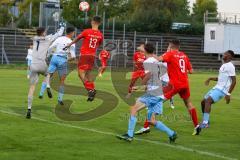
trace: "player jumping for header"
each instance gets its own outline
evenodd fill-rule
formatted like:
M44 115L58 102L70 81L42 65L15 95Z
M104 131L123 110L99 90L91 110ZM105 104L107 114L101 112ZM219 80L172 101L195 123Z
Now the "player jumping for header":
M47 66L46 59L49 47L52 43L54 41L60 36L63 34L65 24L61 24L62 27L60 29L56 34L52 35L48 35L46 36L45 28L38 28L37 31L37 37L36 35L33 39L33 45L32 62L30 68L31 73L30 74L30 86L28 96L28 110L26 118L30 119L31 117L31 112L33 97L36 85L37 85L39 78L39 74L41 74L45 76L47 75Z
M78 63L78 74L85 87L88 92L88 97L87 101L93 101L95 97L96 93L94 81L92 75L91 77L91 72L94 66L97 48L102 44L103 40L103 36L101 32L99 31L99 27L101 23L101 19L98 15L92 18L91 24L92 28L84 30L81 34L78 35L76 39L72 40L74 41L64 48L65 49L69 48L72 45L76 43L83 38L83 42L80 51L80 55Z
M208 86L211 80L212 81L217 81L217 82L216 86L207 93L201 103L203 115L203 120L199 127L200 129L209 127L209 118L211 110L211 105L219 101L224 97L225 97L226 103L229 104L230 102L231 93L232 93L235 87L236 83L236 78L235 67L232 62L231 62L234 56L234 52L230 50L224 53L223 58L224 63L220 68L218 77L214 77L207 79L208 80L204 83Z
M72 45L69 50L63 50L63 48L67 45L72 42L72 38L75 34L75 29L72 27L68 27L66 30L66 36L64 36L57 38L49 48L49 52L52 53L52 50L56 50L53 54L53 55L50 62L48 70L48 74L46 78L44 83L42 83L42 87L44 89L45 81L47 84L47 86L50 86L50 78L54 73L54 72L58 71L58 73L60 80L60 84L58 94L58 103L61 105L65 105L63 104L64 88L64 82L68 73L68 60L70 61L75 60L76 57L75 52L75 44ZM41 90L40 95L42 97L45 90L44 90ZM49 88L48 88L49 90L51 89Z

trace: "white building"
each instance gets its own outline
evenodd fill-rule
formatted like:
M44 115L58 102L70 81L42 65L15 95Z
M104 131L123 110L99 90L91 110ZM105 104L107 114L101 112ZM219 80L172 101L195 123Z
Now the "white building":
M212 19L206 19L205 24L204 46L204 53L210 53L221 54L228 50L233 50L236 54L240 54L240 39L239 41L240 33L240 14L231 14L226 14L222 17L219 13L217 17L215 17L215 22L211 22L214 20Z

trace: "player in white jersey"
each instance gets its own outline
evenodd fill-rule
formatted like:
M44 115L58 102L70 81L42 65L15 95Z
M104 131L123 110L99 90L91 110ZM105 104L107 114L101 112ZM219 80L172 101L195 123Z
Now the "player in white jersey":
M54 73L54 72L58 71L58 73L60 80L60 84L58 94L58 103L62 105L65 105L63 104L64 86L64 82L68 73L68 60L70 61L75 60L76 56L75 51L75 44L71 45L71 46L69 49L65 50L62 49L72 42L72 39L75 34L75 29L72 27L68 27L66 30L66 36L59 37L59 38L55 40L51 46L49 48L49 53L53 53L53 55L50 62L48 70L48 74L45 80L42 84L42 88L40 92L39 97L42 98L45 90L46 89L45 87L47 84L47 88L50 93L50 78ZM51 51L56 50L53 52Z
M175 142L175 141L177 137L176 133L160 121L156 121L156 115L158 115L162 114L162 106L164 97L163 94L162 86L160 78L164 73L161 72L161 68L164 67L156 58L154 58L155 54L154 53L155 49L153 45L151 44L145 44L144 48L145 52L146 59L143 64L144 64L145 76L142 81L142 84L146 86L146 94L140 97L132 108L130 113L131 115L129 120L128 131L126 134L122 135L118 135L117 138L122 139L128 141L133 141L134 131L137 120L136 116L139 111L146 107L148 108L148 121L149 121L151 125L155 126L155 128L166 133L169 137L170 143Z
M205 96L201 103L203 115L203 120L201 124L199 129L206 128L210 127L209 126L209 117L211 110L211 105L217 102L223 98L225 97L226 103L229 104L232 91L234 90L236 83L236 78L235 67L231 61L232 60L234 56L234 52L230 50L226 52L225 52L223 56L223 60L224 62L219 71L219 73L218 77L213 77L208 79L205 83L205 85L209 86L210 81L217 81L217 83Z
M29 47L27 57L26 58L28 67L27 72L27 77L29 80L30 76L30 72L31 74L30 70L30 66L32 61L32 58L33 46L32 43Z
M52 42L56 40L56 38L57 38L62 35L64 31L64 27L62 26L58 32L53 35L46 35L45 29L43 28L42 27L37 29L37 37L36 35L33 39L33 48L32 59L32 63L30 67L31 74L30 75L30 86L28 96L28 110L26 118L30 119L31 117L31 112L33 97L36 85L37 85L39 77L39 74L41 74L45 76L47 75L47 65L46 60L49 46L53 43Z

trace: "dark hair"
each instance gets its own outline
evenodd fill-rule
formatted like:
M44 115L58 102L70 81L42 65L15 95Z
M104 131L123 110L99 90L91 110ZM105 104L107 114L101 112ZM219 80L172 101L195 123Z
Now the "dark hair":
M227 53L231 54L232 57L236 56L235 55L234 51L230 50L228 50Z
M101 17L97 16L94 16L92 20L95 22L100 24L101 22Z
M37 28L36 32L38 36L40 36L45 32L45 28L44 27L41 27Z
M66 33L69 34L75 31L75 28L73 27L69 27L66 29Z
M180 45L180 40L177 39L173 39L169 42L172 44L176 47L179 47Z
M150 54L153 54L155 50L155 49L154 45L150 43L146 43L144 47L145 51Z

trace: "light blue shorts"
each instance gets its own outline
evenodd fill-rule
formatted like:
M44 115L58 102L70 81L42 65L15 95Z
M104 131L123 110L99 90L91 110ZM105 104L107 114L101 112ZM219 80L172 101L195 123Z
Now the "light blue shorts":
M162 99L159 97L154 96L147 94L146 94L142 96L137 100L140 102L145 104L148 109L149 112L154 113L159 115L162 114L163 110L163 99Z
M67 61L67 57L64 56L54 55L53 56L51 59L48 70L48 73L55 73L53 72L58 71L59 76L67 75L68 71L68 66L67 68L68 64Z
M27 65L30 66L32 62L32 60L31 59L27 59Z
M203 98L208 99L210 96L214 102L215 103L219 101L224 97L226 96L226 94L220 90L218 89L211 89L205 96L205 97Z

